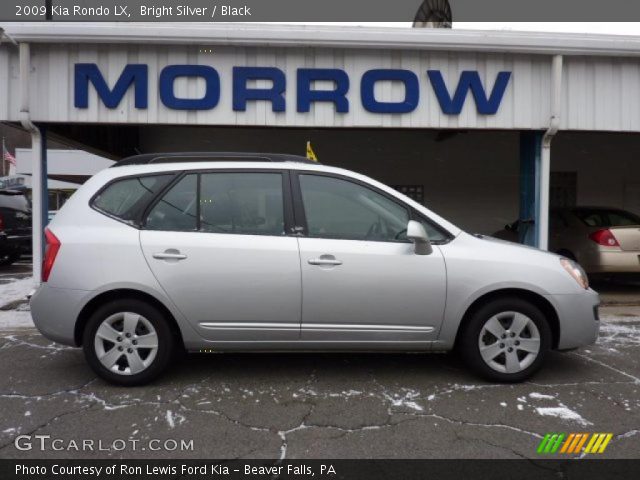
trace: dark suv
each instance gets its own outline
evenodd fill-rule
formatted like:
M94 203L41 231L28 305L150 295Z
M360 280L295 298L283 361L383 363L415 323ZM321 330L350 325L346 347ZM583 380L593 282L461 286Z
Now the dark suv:
M24 193L14 190L0 189L0 266L5 265L9 265L18 260L23 253L29 253L31 250L32 232L31 217L31 205Z

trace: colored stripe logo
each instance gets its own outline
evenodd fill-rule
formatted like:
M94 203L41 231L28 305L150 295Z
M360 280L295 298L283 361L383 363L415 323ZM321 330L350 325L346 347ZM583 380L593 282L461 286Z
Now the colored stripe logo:
M604 452L610 441L613 435L612 433L547 433L543 438L538 446L537 451L538 454L577 454L581 452L591 454L600 454Z

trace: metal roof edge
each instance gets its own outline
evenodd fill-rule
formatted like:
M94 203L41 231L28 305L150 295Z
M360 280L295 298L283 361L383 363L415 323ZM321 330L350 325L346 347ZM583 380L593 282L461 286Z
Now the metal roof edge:
M1 26L11 38L18 42L55 43L121 44L125 43L158 44L185 44L205 46L228 45L237 46L378 49L392 49L481 52L605 56L640 56L640 36L565 33L396 28L349 26L331 26L272 24L148 23L12 23L8 22Z

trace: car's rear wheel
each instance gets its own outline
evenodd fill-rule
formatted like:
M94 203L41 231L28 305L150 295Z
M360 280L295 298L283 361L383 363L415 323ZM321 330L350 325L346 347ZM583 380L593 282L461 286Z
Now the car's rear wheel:
M83 346L86 359L94 371L101 377L110 382L126 386L141 385L149 382L154 379L166 369L172 357L175 346L172 331L167 320L161 312L153 306L141 301L133 299L129 300L124 299L108 303L98 308L89 319L83 334Z
M551 347L552 334L544 314L534 304L518 298L505 298L495 300L479 308L471 317L464 327L459 345L461 353L467 364L482 376L492 381L511 382L523 381L539 369Z

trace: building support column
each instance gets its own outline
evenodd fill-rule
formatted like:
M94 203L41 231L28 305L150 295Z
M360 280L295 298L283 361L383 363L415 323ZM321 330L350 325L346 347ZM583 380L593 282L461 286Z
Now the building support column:
M48 225L49 221L48 185L48 156L47 127L42 125L38 126L40 131L41 143L40 170L40 177L41 181L40 185L41 199L40 203L41 209L42 228L41 229L43 241L41 252L44 257L45 244L44 241L44 228Z
M527 245L533 246L548 251L550 194L550 180L551 170L550 165L551 143L560 126L560 116L562 85L563 57L559 55L554 55L551 60L550 120L548 129L544 132L521 132L520 137L520 216L519 241Z
M551 63L550 122L548 128L542 138L540 149L540 164L539 175L540 179L539 188L539 196L536 234L537 236L537 247L543 250L548 250L549 224L550 192L550 170L551 142L558 131L560 126L561 99L562 93L563 61L562 55L553 55Z
M31 134L32 188L32 271L34 280L39 283L41 278L43 254L44 250L44 227L47 222L48 213L47 204L48 199L46 157L47 144L46 139L46 131L35 125L30 119L31 53L29 43L21 42L19 46L20 104L20 118L22 126Z
M33 277L38 283L41 278L42 264L45 246L44 237L44 228L48 221L48 209L47 205L48 201L46 152L47 148L46 135L46 130L36 127L35 131L31 131L32 169L31 199L32 203L32 267Z
M518 239L520 243L531 246L538 247L539 243L538 230L537 226L539 218L540 192L541 191L540 180L541 149L543 133L536 131L524 131L520 133L520 209L519 218Z

